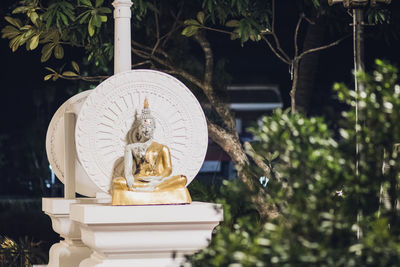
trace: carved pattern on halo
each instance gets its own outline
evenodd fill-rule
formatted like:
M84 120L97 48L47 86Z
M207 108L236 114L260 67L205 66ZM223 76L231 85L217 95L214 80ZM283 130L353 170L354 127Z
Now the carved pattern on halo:
M102 100L97 106L96 110L104 109L106 101L117 101L115 96L111 97L109 87L118 85L116 91L122 93L117 95L120 109L126 108L126 98L129 87L135 86L135 94L139 94L135 100L138 102L135 106L140 107L139 102L144 100L145 95L149 97L149 101L158 103L168 103L164 105L176 110L177 104L181 110L170 115L178 116L178 121L182 122L184 140L177 142L173 138L172 132L174 128L169 126L168 117L165 123L163 116L166 112L152 108L153 115L156 117L158 127L165 133L161 136L157 130L155 136L155 140L170 146L174 169L174 173L187 173L192 180L200 167L205 155L205 149L197 149L196 146L203 141L207 147L207 140L200 140L200 138L192 138L200 135L199 131L203 128L207 131L205 119L201 117L202 110L196 99L191 93L181 97L177 91L187 91L186 87L179 81L167 75L157 72L157 76L161 76L162 84L159 82L147 82L142 78L132 79L128 72L117 76L118 78L110 78L102 83L95 91ZM99 158L101 153L90 155L94 152L88 152L87 149L96 144L96 137L91 136L89 142L81 140L77 144L81 160L82 165L84 165L96 184L101 187L103 191L107 191L110 185L108 181L103 180L97 176L100 173L112 173L112 169L104 171L104 165L108 164L99 164L103 160L97 160L97 166L87 166L91 164L85 159L90 158ZM96 118L90 114L83 112L77 120L96 121ZM184 164L189 164L193 166L200 165L200 166L188 168L180 167ZM124 143L118 138L118 151ZM77 136L83 133L84 129L77 128ZM87 109L87 105L93 101L92 97L89 102L84 104L83 110ZM147 75L154 71L148 71L136 71ZM117 159L118 154L113 157L109 156L109 161ZM162 89L161 93L156 93L155 87ZM204 120L203 126L197 122ZM122 133L114 133L120 137ZM194 107L198 112L193 113ZM171 89L167 85L175 87ZM184 150L186 153L178 153ZM142 90L149 87L151 89ZM183 138L179 136L177 138Z

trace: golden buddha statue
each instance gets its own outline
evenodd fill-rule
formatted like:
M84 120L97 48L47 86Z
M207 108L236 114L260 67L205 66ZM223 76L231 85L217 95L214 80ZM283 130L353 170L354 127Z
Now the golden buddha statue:
M123 163L124 163L124 177L117 177L112 180L112 205L140 205L163 204L184 204L191 203L191 198L186 186L187 178L183 175L170 176L172 172L172 167L170 151L168 147L153 140L153 136L155 128L155 121L150 111L147 98L144 103L144 107L140 116L136 116L135 121L127 136L128 144L125 148Z

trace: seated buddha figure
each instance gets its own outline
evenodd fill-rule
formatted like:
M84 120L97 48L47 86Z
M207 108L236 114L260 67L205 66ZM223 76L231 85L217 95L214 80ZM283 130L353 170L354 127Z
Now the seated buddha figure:
M183 175L171 176L172 172L172 167L170 149L165 145L158 143L153 140L153 136L156 125L155 120L150 111L147 98L140 116L136 116L135 121L127 137L128 143L125 148L124 157L124 177L117 177L112 180L112 205L140 205L163 204L182 204L191 203L191 198L186 186L187 178Z

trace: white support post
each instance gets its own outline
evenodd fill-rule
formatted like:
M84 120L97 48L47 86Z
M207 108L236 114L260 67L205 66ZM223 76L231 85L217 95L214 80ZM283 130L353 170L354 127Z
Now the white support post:
M114 74L116 74L124 71L131 70L131 10L130 8L132 4L131 0L116 0L113 2L114 10L114 16L115 22L114 31Z
M76 155L75 150L75 131L76 117L74 113L68 113L68 112L64 114L64 125L65 137L64 141L65 147L64 154L65 158L64 175L64 199L75 199L76 195L75 194L76 190L75 165L75 159Z

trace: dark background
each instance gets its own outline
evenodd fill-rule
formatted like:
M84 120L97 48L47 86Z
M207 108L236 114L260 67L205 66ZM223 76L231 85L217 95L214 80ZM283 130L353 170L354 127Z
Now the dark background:
M50 229L50 220L46 215L37 212L40 208L40 197L54 194L43 185L43 177L50 177L45 149L45 137L48 125L54 113L60 105L79 90L77 83L63 80L45 82L43 78L48 72L44 67L61 64L53 59L44 64L40 63L40 52L28 52L22 47L13 53L8 45L8 40L0 39L0 179L0 235L6 234L15 238L26 235L33 235L44 240L47 248L58 236ZM255 43L249 42L241 46L239 42L233 42L226 38L210 34L216 59L226 58L227 70L232 78L232 84L278 84L286 109L290 104L289 92L291 84L288 66L280 61L264 43ZM348 38L337 46L321 52L319 62L315 87L312 94L308 114L325 116L331 126L335 124L343 107L338 104L332 91L333 82L343 82L353 87L353 57L352 38ZM397 66L400 64L400 41L393 38L386 40L380 37L374 38L374 25L365 28L365 64L367 70L372 70L375 58L385 59ZM294 36L289 34L294 31L292 24L298 19L295 11L288 10L280 15L280 22L276 25L283 36ZM9 12L8 7L16 1L7 0L0 3L0 29L5 26L4 16ZM32 201L26 201L16 207L9 199L32 198ZM292 46L292 39L281 39L282 46ZM80 51L66 50L66 55L73 53L83 53ZM62 191L56 192L60 197Z

